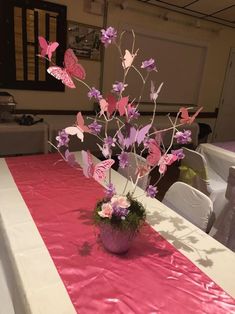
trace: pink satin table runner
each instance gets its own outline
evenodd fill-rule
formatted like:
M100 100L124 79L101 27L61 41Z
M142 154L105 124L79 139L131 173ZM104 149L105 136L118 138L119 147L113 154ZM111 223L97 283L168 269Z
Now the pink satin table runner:
M92 214L96 201L103 197L103 187L93 180L85 178L81 170L76 170L70 167L64 161L58 162L60 157L54 153L49 155L41 155L6 158L7 163L13 177L40 233L77 312L83 314L96 313L155 314L186 314L209 313L214 314L227 313L235 313L235 300L225 292L189 260L154 230L146 224L134 241L133 246L127 254L118 256L106 252L99 241L99 233L92 221Z

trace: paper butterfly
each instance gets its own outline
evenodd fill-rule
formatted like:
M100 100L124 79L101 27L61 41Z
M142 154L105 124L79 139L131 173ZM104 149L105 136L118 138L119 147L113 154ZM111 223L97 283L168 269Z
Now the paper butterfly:
M159 161L161 157L161 151L158 144L155 140L151 140L149 144L149 154L146 159L147 163L151 166L155 166Z
M76 124L77 125L65 128L65 132L70 135L77 135L77 136L83 143L84 137L84 132L90 132L90 129L84 124L84 120L80 111L79 113L78 111Z
M153 81L151 81L151 88L150 99L154 101L156 101L158 97L160 92L163 85L163 82L161 83L157 90L158 91L155 91L155 87Z
M132 65L133 61L137 54L137 51L135 54L131 54L129 50L125 50L125 54L123 58L122 65L124 69L126 69L130 67Z
M177 160L177 156L173 154L166 154L164 155L160 158L160 159L158 163L159 168L159 172L160 174L164 174L166 172L168 164L169 165L170 165Z
M45 57L47 55L50 61L51 61L52 53L56 50L59 45L60 44L56 42L48 43L44 37L40 36L38 38L40 46L42 50L41 51L41 56Z
M129 133L130 134L126 137L125 138L123 134L120 130L117 135L118 135L118 139L119 143L122 147L126 147L127 149L136 141L136 137L137 131L134 127L131 127Z
M93 177L95 180L99 182L105 179L106 177L106 171L108 171L114 163L114 160L112 159L108 159L98 163L99 164L94 165L92 158L92 156L89 151L84 151L83 149L82 153L83 165L83 172L86 177L89 178Z
M137 130L132 126L130 129L129 135L126 137L125 138L122 132L118 132L118 136L119 144L122 146L127 148L128 149L133 143L137 142L138 145L140 145L143 141L145 139L146 135L149 131L151 127L151 124L149 124L139 130Z
M181 117L180 122L186 124L192 124L196 117L203 108L204 107L199 108L194 114L191 118L188 113L188 109L183 107L181 108L180 109Z
M75 88L75 85L71 77L75 77L82 80L85 79L85 71L81 64L78 63L78 59L77 58L72 50L73 49L67 49L64 56L64 68L57 66L52 66L47 69L47 72L53 76L57 79L63 81L61 82L70 88Z

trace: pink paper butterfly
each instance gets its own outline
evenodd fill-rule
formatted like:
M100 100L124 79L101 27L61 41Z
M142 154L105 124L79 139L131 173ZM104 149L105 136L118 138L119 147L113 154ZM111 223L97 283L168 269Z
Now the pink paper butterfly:
M204 107L199 108L194 114L192 117L189 116L188 109L184 107L180 108L181 117L180 122L183 123L188 124L192 124L196 117L203 108Z
M84 134L82 133L86 132L89 133L90 131L90 129L84 124L84 120L80 111L79 113L78 111L76 124L77 125L65 128L65 132L70 135L77 135L77 136L83 143L84 138Z
M108 159L101 162L95 165L94 164L92 158L92 156L89 151L84 151L83 149L82 153L83 165L83 172L85 176L89 178L93 177L95 180L99 182L105 179L106 177L106 171L109 170L114 163L114 160L112 159Z
M41 54L44 58L47 55L50 61L51 61L52 53L56 50L59 45L60 44L56 42L48 43L44 37L40 36L38 38L40 46L42 50L41 49Z
M129 50L125 50L125 54L123 58L122 65L124 69L126 69L130 67L132 65L133 61L137 54L137 51L135 54L131 54Z
M167 166L170 165L177 160L177 156L172 154L164 154L160 159L158 163L159 167L159 172L160 174L164 174L166 171L167 170Z
M53 76L57 79L62 81L62 83L71 88L75 88L75 85L71 77L75 77L79 79L85 79L85 71L82 65L78 63L78 59L77 58L72 50L73 49L67 49L64 56L64 68L57 66L52 66L47 69L47 72Z
M147 163L151 166L155 166L159 161L161 157L161 151L159 147L157 142L155 140L151 140L149 144L149 154L146 159Z

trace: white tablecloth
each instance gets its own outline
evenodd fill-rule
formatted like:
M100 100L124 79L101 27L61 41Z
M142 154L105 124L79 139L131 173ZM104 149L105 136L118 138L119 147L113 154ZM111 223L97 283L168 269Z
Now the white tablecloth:
M23 154L48 153L48 128L47 124L43 123L39 123L31 126L20 125L14 122L9 123L0 123L0 156Z
M74 308L59 275L35 225L24 201L21 196L11 175L4 159L0 159L0 235L2 239L0 242L3 247L4 251L0 250L5 265L11 293L16 314L25 314L29 313L38 314L75 314ZM153 228L161 234L194 263L213 280L227 292L235 298L235 273L234 269L235 261L235 254L167 207L155 199L146 198L143 194L143 190L136 188L136 194L146 207L148 211L147 220ZM116 192L121 193L126 179L113 170L112 177L116 186L121 189ZM77 159L81 157L77 152Z

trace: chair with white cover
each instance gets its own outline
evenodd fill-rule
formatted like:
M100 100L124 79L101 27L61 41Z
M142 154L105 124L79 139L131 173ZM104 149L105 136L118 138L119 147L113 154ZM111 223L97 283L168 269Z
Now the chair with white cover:
M129 179L133 178L132 179L134 183L137 177L137 171L136 173L137 168L137 164L140 166L146 166L146 159L143 157L139 155L129 152L128 155L128 166L124 168L119 167L118 169L118 173ZM139 178L137 185L144 190L146 190L150 180L150 178L148 175L142 176L144 177Z
M228 201L222 213L219 218L215 223L212 228L210 232L210 235L229 248L233 251L235 251L235 166L233 166L229 168L228 184L227 185L226 193L225 195Z
M193 150L184 147L183 150L185 156L181 163L180 170L180 176L179 180L188 184L199 190L208 196L209 196L213 203L213 208L214 218L217 219L220 215L226 203L225 193L227 185L227 182L217 174L215 170L211 168L207 163L203 155Z
M182 216L202 230L208 233L210 230L212 223L211 221L213 212L213 204L210 198L200 191L187 184L183 182L178 181L173 184L168 190L165 195L162 201L164 204Z

